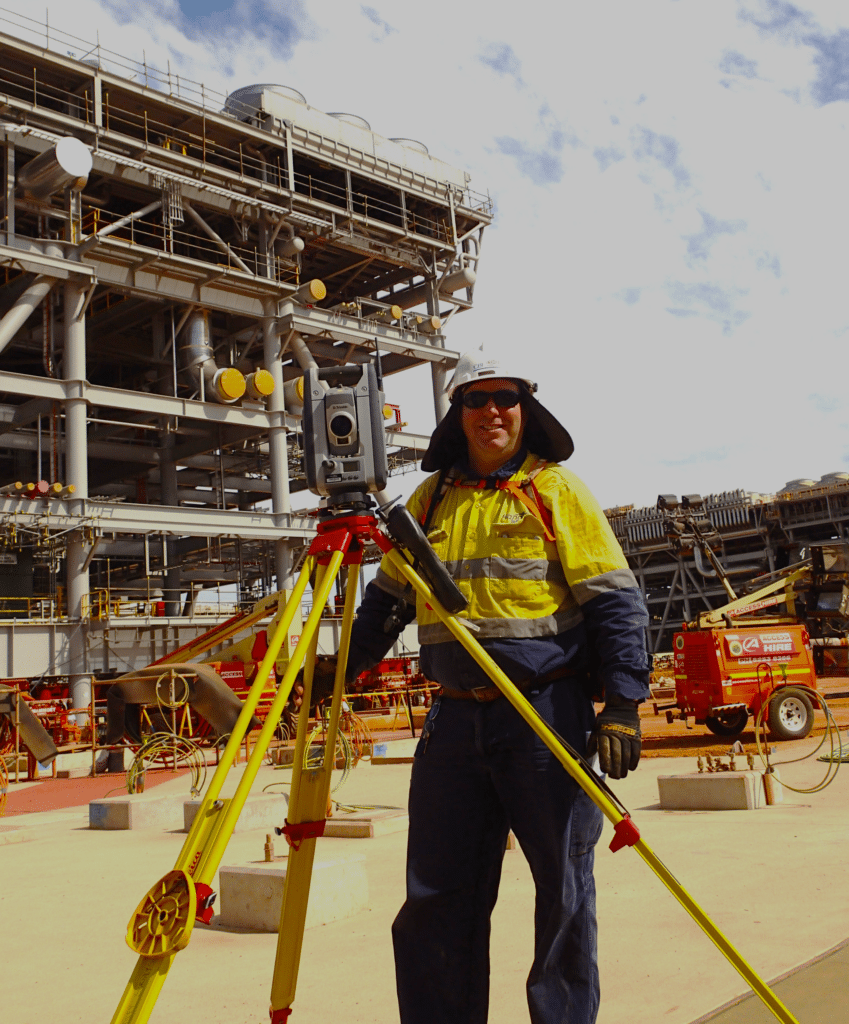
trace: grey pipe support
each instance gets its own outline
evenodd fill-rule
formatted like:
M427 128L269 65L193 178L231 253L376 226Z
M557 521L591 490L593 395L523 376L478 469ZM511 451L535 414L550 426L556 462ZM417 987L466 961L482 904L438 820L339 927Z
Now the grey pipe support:
M29 317L45 298L55 283L55 279L39 275L34 279L0 321L0 353L7 346Z
M269 472L272 490L272 512L291 512L286 431L284 422L285 408L282 365L279 355L279 344L276 321L269 316L263 322L264 367L272 374L275 387L268 399L268 410L271 415L272 423L268 432L269 454ZM291 586L290 580L292 564L290 545L282 539L275 542L275 569L278 590Z
M91 700L91 676L86 670L86 639L83 622L89 586L89 574L86 561L86 552L81 531L69 534L67 546L67 593L68 613L71 629L68 639L69 655L69 688L72 707L87 708ZM66 434L65 455L67 481L76 487L74 498L69 504L76 515L84 514L88 493L87 452L87 407L85 399L76 398L65 401L65 426ZM64 375L66 380L86 380L85 321L80 316L85 300L85 288L74 281L66 281L64 289ZM81 715L76 716L78 724L88 718Z
M162 206L162 200L157 200L107 226L80 244L77 248L77 252L81 255L93 248L99 241L128 224L149 214Z
M232 250L228 243L217 234L195 210L191 205L183 200L183 209L190 217L215 243L233 262L238 267L246 273L254 276L253 272Z

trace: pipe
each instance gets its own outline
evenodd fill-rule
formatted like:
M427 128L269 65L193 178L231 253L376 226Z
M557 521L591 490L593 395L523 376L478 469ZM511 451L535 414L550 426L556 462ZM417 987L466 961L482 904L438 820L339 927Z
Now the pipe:
M128 224L149 214L162 206L162 200L157 200L107 226L88 238L77 247L77 251L81 255L93 248L98 242L112 233Z
M211 385L215 397L225 404L234 402L244 395L246 387L245 377L234 367L219 369L216 364L210 338L209 316L206 310L192 312L187 321L186 330L187 342L181 349L185 359L185 369Z
M248 266L235 254L231 248L206 222L194 209L191 205L184 200L183 205L184 211L189 214L190 218L200 227L233 262L240 269L251 276L255 276Z
M421 284L400 292L391 293L389 297L393 303L399 306L404 310L426 302L430 296L432 284L429 280ZM463 268L447 276L439 285L438 294L446 295L473 286L476 280L476 272L470 268ZM438 311L434 310L433 315Z
M55 279L38 274L0 321L0 352L2 352L31 315L49 293L55 283Z

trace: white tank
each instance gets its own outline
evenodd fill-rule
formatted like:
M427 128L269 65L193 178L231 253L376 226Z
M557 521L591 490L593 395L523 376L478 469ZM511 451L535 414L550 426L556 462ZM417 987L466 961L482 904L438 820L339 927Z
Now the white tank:
M295 138L300 131L316 133L329 143L328 155L335 155L336 144L346 146L365 154L367 161L386 161L401 169L403 182L405 170L413 177L420 175L465 191L469 180L467 173L429 155L426 146L413 140L393 140L374 133L366 120L356 115L341 113L329 114L310 107L301 93L287 86L261 83L240 88L229 95L225 103L224 112L245 121L258 116L261 112L279 121L289 122L295 126ZM320 152L323 147L318 139L306 137L306 144ZM385 169L378 164L383 176L398 177L391 169Z

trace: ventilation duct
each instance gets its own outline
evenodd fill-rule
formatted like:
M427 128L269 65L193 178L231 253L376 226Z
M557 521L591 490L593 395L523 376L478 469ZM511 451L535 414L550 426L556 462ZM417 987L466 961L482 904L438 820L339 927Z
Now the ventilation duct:
M17 183L27 197L37 201L43 201L65 188L80 190L85 186L92 168L92 152L80 141L72 136L58 140L55 146L36 157L24 166L18 174Z

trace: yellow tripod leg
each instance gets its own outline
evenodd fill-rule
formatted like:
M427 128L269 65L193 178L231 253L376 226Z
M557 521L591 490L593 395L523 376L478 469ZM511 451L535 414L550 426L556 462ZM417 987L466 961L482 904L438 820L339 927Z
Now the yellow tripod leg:
M311 666L307 666L304 675L304 701L300 713L293 779L287 824L291 826L321 821L323 830L336 754L336 746L357 591L357 575L347 583L333 695L322 764L318 769L305 768L307 729L309 715L308 682ZM288 858L271 995L271 1024L280 1024L287 1019L295 995L316 845L316 837L306 837L294 842Z
M246 732L294 615L303 597L315 559L308 558L293 590L221 759L175 866L197 882L208 885L214 876L235 824L286 704L298 672L318 630L322 610L328 599L332 578L326 577L327 585L320 587L314 596L314 607L282 680L237 792L230 801L218 801L224 781ZM178 949L187 943L186 933L193 929L194 917L173 932L175 949L153 956L140 956L112 1019L112 1024L144 1024L149 1018ZM331 565L336 562L336 572L344 556L340 553L332 556ZM250 782L245 786L245 778L250 772Z
M627 821L616 805L599 786L595 785L578 761L565 749L559 740L518 689L486 652L457 617L448 613L435 598L430 588L400 553L393 548L386 555L396 568L425 600L451 632L499 688L522 717L558 759L566 770L615 826ZM797 1020L730 942L641 838L631 844L650 868L746 981L753 991L782 1024L800 1024Z

